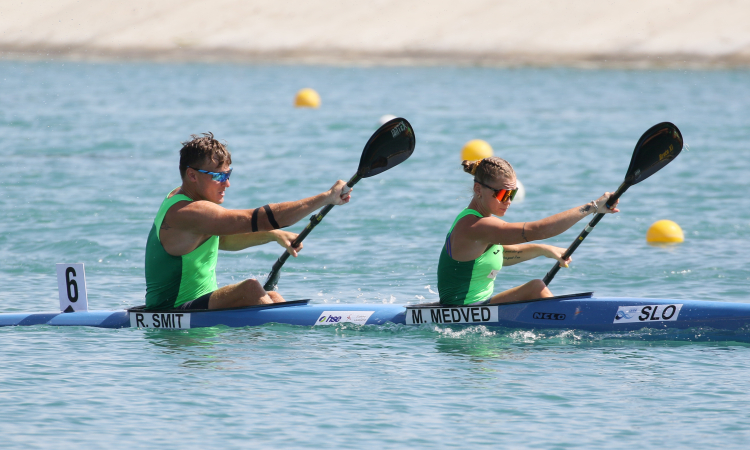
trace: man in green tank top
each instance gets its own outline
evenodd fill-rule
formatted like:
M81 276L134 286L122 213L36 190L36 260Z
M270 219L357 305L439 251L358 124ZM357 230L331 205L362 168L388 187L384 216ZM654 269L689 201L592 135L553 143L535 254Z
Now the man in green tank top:
M148 309L213 309L237 307L285 301L278 292L266 292L256 279L248 279L238 283L218 288L215 273L218 250L236 251L275 241L295 257L302 247L291 246L297 234L280 230L297 222L325 205L339 205L349 202L350 194L345 182L339 179L328 191L305 199L268 205L253 209L231 210L222 207L226 190L230 186L229 177L232 173L230 152L210 133L194 136L180 150L180 170L182 185L169 193L161 204L147 240L145 270L147 288L146 305Z

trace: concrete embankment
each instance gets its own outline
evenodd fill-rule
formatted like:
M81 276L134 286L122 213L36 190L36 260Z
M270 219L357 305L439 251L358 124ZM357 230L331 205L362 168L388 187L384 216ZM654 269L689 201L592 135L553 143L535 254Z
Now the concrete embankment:
M690 67L750 66L750 0L461 0L375 0L366 2L323 0L288 0L275 2L256 0L142 0L116 1L88 0L5 0L0 8L0 59L61 57L79 59L123 59L321 63L344 64L459 64L610 66L642 67L665 66Z

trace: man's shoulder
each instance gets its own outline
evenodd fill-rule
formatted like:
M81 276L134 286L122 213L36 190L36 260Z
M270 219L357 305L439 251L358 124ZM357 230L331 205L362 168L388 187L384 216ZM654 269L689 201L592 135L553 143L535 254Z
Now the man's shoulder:
M224 217L225 208L212 202L205 200L178 200L165 212L165 220L169 222L172 227L187 231L195 231L195 227L203 228L205 224L214 223L218 220ZM204 235L204 232L199 232L195 235ZM198 224L204 224L203 226Z

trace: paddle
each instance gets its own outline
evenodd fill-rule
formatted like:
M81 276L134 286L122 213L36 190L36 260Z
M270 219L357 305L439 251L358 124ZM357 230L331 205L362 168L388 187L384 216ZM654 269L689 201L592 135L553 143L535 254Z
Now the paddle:
M611 207L628 188L648 178L670 162L680 153L683 147L683 139L680 131L675 125L669 122L663 122L652 127L644 133L636 144L627 173L623 182L617 190L608 201L607 206ZM580 244L594 228L604 215L598 212L563 255L563 259L570 257ZM556 263L542 280L548 286L560 268L559 263Z
M381 126L370 138L365 145L356 174L346 183L349 189L362 179L370 177L388 170L409 158L415 149L415 137L413 129L407 120L402 118L394 118ZM280 269L290 255L285 251L274 264L264 285L266 291L273 290L277 285L280 275ZM310 222L294 241L293 246L299 245L312 230L335 205L328 205L310 218Z

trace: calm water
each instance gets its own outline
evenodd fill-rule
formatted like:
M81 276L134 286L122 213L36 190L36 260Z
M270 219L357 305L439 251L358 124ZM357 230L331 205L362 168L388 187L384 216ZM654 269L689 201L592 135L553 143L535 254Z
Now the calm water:
M514 166L526 189L526 199L513 205L506 219L527 222L586 202L620 185L638 137L657 121L678 124L690 148L658 174L624 194L619 215L606 217L576 253L572 269L559 272L551 287L556 294L593 291L602 296L635 296L750 302L750 202L748 196L750 169L750 72L515 70L464 68L339 68L199 65L95 64L52 62L0 62L0 128L4 169L0 178L0 312L54 310L58 307L55 262L85 262L90 307L111 310L144 303L143 259L146 237L163 196L179 183L177 151L190 134L211 131L230 145L235 167L225 207L246 208L313 195L354 174L362 147L384 113L405 116L415 128L418 145L413 157L400 167L359 183L351 204L335 208L307 240L302 256L286 263L279 289L287 297L334 303L403 303L436 300L436 266L440 246L453 218L469 201L470 178L458 166L461 146L471 138L485 139ZM398 448L410 447L581 448L745 447L750 434L750 347L749 340L698 329L678 336L653 332L613 335L565 331L396 326L316 328L271 325L257 328L174 331L34 327L0 329L0 441L3 448ZM272 245L219 256L219 285L266 274L282 248ZM648 226L661 218L681 224L687 242L670 248L649 247L644 238ZM502 270L498 289L544 276L552 261L538 260ZM301 87L315 87L324 101L320 110L295 110L290 103ZM566 247L584 226L582 222L551 242Z

